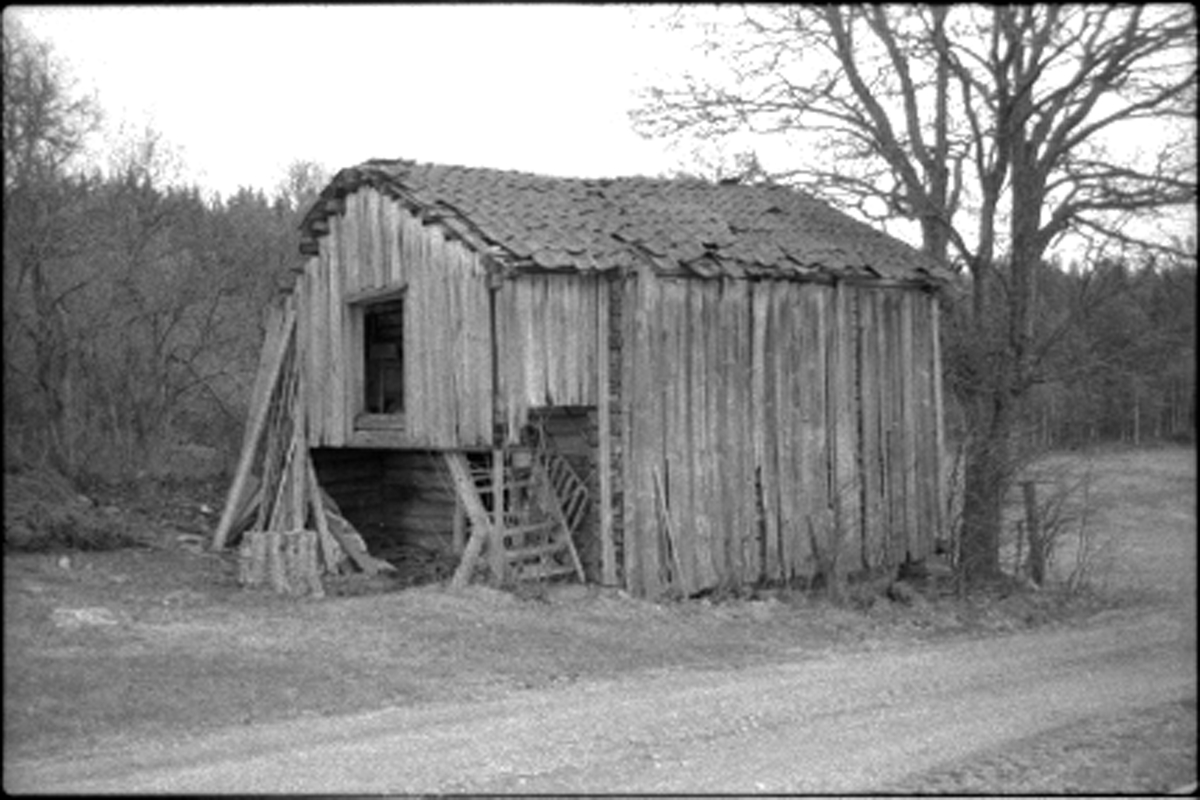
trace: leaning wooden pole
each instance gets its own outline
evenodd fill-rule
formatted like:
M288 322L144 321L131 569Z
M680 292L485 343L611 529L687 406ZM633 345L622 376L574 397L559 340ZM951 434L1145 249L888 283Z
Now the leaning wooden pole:
M212 550L223 549L237 515L260 441L265 430L270 408L270 399L279 380L289 340L293 334L295 325L295 310L293 297L288 296L281 305L273 306L269 320L250 407L250 416L244 436L239 460L226 502L212 542Z
M476 562L486 541L492 537L492 520L481 502L470 475L465 458L461 453L447 452L444 457L459 499L462 503L472 526L472 531L461 560L451 582L453 588L462 588L468 583Z

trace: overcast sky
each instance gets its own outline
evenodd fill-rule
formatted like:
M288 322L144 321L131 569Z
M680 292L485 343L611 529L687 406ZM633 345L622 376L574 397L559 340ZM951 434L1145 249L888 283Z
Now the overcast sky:
M338 6L129 7L9 7L3 13L15 15L36 39L49 43L81 91L95 92L107 116L106 129L114 142L151 126L180 157L180 180L229 196L241 185L273 191L293 160L312 160L332 171L377 157L518 170L564 176L656 175L696 166L662 141L647 141L633 133L627 113L637 104L636 91L684 71L705 72L709 64L689 48L693 41L655 26L671 9L663 6L510 5ZM1146 224L1159 235L1195 233L1194 208ZM770 168L787 167L770 142L754 143ZM895 224L885 228L907 240L910 226Z
M309 159L335 170L376 156L584 177L666 173L679 162L661 143L644 141L632 132L627 116L636 88L652 80L658 64L669 66L684 51L648 24L663 8L610 6L433 6L289 7L38 7L9 9L35 38L50 43L81 91L95 91L107 115L107 129L136 131L149 124L177 149L186 167L185 179L228 195L242 184L272 190L294 159Z

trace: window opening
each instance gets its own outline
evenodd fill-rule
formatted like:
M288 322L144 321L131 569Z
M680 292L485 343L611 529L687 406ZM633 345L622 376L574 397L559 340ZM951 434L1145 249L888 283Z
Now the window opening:
M368 305L364 310L365 408L369 414L402 414L404 409L403 362L403 299Z

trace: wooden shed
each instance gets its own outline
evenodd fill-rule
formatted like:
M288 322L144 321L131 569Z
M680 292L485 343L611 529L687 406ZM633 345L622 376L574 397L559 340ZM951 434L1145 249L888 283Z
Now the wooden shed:
M329 509L374 553L405 542L454 554L460 583L477 571L497 579L572 574L650 597L888 567L929 554L941 525L942 416L937 291L949 275L918 251L792 188L687 179L568 179L489 169L377 160L338 172L302 224L305 264L268 337L241 466L213 544L225 547L248 514L251 528L319 528L328 569L358 539L326 533Z

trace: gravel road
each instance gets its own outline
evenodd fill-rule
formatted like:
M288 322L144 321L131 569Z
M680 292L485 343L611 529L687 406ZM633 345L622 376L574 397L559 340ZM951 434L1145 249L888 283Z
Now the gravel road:
M1030 735L1197 697L1195 621L1191 613L1162 611L1114 612L1083 627L931 645L888 646L868 652L797 653L793 662L722 671L678 670L522 692L485 703L425 705L350 717L301 720L282 725L256 726L186 741L155 742L78 760L5 763L5 790L59 793L468 792L720 792L724 793L869 792L967 755L991 753Z

